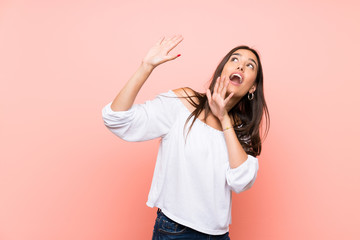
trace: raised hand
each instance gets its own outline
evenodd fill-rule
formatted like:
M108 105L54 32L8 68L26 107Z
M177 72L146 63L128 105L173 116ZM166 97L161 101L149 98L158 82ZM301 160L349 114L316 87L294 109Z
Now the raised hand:
M221 122L228 113L226 108L226 104L227 104L234 93L229 94L229 95L225 100L226 91L230 81L229 79L225 79L226 77L227 76L221 77L223 78L218 77L215 84L213 94L211 95L210 89L207 89L206 93L210 108L212 112L220 121Z
M173 60L180 56L180 54L174 55L169 55L169 52L179 44L183 39L184 38L180 35L175 35L174 37L168 38L163 37L159 39L159 41L150 49L146 55L143 60L143 64L145 64L149 66L154 68L159 65L163 63L168 61Z

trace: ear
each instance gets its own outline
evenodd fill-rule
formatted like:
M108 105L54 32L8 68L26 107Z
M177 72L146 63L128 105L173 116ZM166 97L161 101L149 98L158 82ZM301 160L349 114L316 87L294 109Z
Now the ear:
M249 89L249 93L254 93L256 89L256 84L255 84Z

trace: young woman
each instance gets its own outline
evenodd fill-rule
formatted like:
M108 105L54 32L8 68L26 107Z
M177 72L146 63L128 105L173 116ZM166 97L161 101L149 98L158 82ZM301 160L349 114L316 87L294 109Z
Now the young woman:
M181 56L168 54L184 39L180 34L169 38L161 38L149 51L142 61L140 66L113 101L105 106L102 111L104 123L110 131L126 141L143 141L161 137L161 141L147 203L148 207L157 207L158 211L153 233L153 239L229 239L229 225L231 221L231 192L239 193L248 189L254 184L258 169L258 156L261 151L260 127L262 116L266 117L266 134L268 130L269 116L263 92L263 76L261 63L256 51L245 46L240 46L233 49L223 58L214 73L212 81L206 93L199 93L189 88L182 88L168 91L143 104L133 104L140 89L156 66Z

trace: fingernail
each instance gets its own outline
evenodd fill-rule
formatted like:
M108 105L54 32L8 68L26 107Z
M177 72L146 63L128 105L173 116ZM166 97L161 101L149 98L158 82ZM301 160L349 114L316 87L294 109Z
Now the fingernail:
M181 56L181 54L178 54L177 57Z

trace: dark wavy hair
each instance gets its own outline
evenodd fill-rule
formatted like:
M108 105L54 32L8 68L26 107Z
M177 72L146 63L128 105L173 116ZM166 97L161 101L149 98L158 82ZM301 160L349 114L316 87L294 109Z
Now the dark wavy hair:
M254 53L258 61L258 68L256 80L255 79L256 89L253 100L249 100L247 94L243 96L240 100L229 112L229 116L233 119L235 124L233 126L239 141L246 153L255 157L260 155L261 151L260 124L261 126L263 114L265 116L266 122L263 139L266 137L269 130L270 122L269 112L264 98L263 77L263 71L259 56L256 50L244 45L242 45L234 48L226 54L217 67L212 77L212 80L209 87L211 93L213 93L215 84L217 79L221 74L225 65L228 61L231 55L236 51L240 49L245 49ZM185 97L190 104L196 108L188 117L185 125L189 122L192 117L194 117L189 129L188 134L191 129L195 121L203 110L205 111L205 122L210 111L211 112L207 97L205 93L200 93L193 90L194 95L190 96L184 88L182 89L188 97ZM191 97L196 97L199 101L195 102Z

